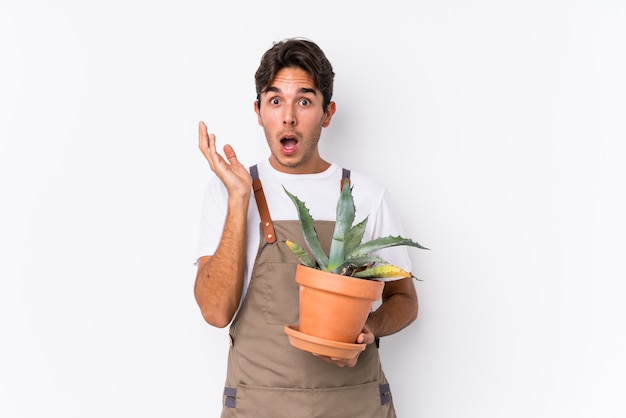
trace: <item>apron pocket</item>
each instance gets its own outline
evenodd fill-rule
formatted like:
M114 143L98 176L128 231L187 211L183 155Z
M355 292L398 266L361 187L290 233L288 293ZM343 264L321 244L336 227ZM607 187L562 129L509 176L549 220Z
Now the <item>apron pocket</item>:
M295 272L296 264L276 263L266 263L265 267L267 276L259 285L259 289L262 294L264 309L263 308L266 323L274 325L286 325L297 324L299 317L299 286L295 281Z
M387 417L391 404L387 403L383 404L381 397L381 385L377 382L372 382L364 384L339 388L320 390L315 390L315 413L314 417L335 418L357 417L362 418L378 418Z
M381 404L381 385L377 382L363 384L338 388L306 389L279 388L239 385L236 391L236 408L225 408L221 418L233 417L242 418L314 418L318 417L331 418L376 418L387 417L391 403Z
M222 418L228 418L232 417L243 418L310 418L312 417L308 391L293 389L240 385L236 389L236 408L225 407L222 413Z

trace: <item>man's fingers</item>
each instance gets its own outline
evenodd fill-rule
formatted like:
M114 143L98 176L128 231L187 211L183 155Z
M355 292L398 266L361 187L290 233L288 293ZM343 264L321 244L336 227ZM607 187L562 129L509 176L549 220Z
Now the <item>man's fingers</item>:
M204 122L199 122L198 131L198 135L199 147L202 151L208 148L208 133L207 128Z
M215 152L215 134L209 134L207 127L203 122L199 122L199 133L198 135L199 147L205 154L205 151L210 151Z
M221 158L217 152L215 144L216 142L216 138L214 134L209 134L207 127L205 123L201 121L198 126L198 133L199 147L201 151L205 157L208 161L212 169L214 169L215 164L221 164Z
M314 356L318 357L326 362L342 368L345 367L354 367L358 360L359 355L358 353L352 358L347 359L345 358L340 358L330 357L313 353Z
M228 144L224 146L224 153L226 157L229 161L233 162L235 162L230 160L237 160L236 154L234 150L231 145Z

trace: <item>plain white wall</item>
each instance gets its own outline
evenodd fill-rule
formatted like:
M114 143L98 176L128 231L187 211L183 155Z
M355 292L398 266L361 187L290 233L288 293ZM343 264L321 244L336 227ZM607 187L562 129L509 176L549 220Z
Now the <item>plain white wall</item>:
M197 121L205 120L222 145L230 141L246 164L268 154L253 111L254 74L261 55L274 41L291 36L309 37L321 45L335 66L337 114L323 137L323 153L344 166L369 172L389 187L409 235L433 250L412 253L422 311L416 324L382 342L382 355L400 417L626 417L626 353L624 293L624 151L626 9L622 1L388 1L377 3L257 1L236 2L60 1L4 1L0 6L0 258L0 417L218 417L228 341L226 331L209 327L202 320L192 296L194 254L201 198L210 171L196 147Z

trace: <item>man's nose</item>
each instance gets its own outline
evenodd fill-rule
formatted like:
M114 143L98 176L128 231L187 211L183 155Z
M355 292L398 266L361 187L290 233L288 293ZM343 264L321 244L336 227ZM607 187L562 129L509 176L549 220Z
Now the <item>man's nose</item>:
M286 125L296 126L296 119L294 110L291 108L287 108L284 114L283 120L283 124Z

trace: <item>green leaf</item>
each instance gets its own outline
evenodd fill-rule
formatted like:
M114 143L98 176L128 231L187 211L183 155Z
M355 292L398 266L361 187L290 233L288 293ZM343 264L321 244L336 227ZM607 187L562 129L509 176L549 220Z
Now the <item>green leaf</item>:
M378 265L373 267L353 274L353 277L368 279L372 279L382 281L389 281L396 280L413 276L408 272L394 265L388 264L384 264L382 265Z
M372 266L377 263L388 263L380 257L369 255L360 257L350 258L346 260L338 267L332 270L333 273L352 276L355 271L363 270Z
M305 242L314 258L322 270L328 270L328 258L321 246L314 225L313 219L308 209L302 201L288 191L283 187L283 188L296 207Z
M378 250L390 247L407 245L422 249L429 249L412 240L398 236L395 237L391 236L386 237L380 237L360 245L351 252L347 257L354 257L369 254Z
M366 255L362 256L356 257L351 257L346 259L345 263L350 263L357 266L361 266L372 265L378 263L388 264L386 261L379 257L374 255Z
M368 217L367 217L358 224L353 226L346 235L345 246L345 253L348 254L352 253L361 243L368 221Z
M289 249L293 252L300 262L302 264L308 267L315 268L316 264L307 252L301 247L297 244L290 240L286 240L285 242Z
M349 182L344 182L340 196L337 205L335 227L331 243L328 270L332 270L338 266L344 261L346 236L354 221L356 211Z

